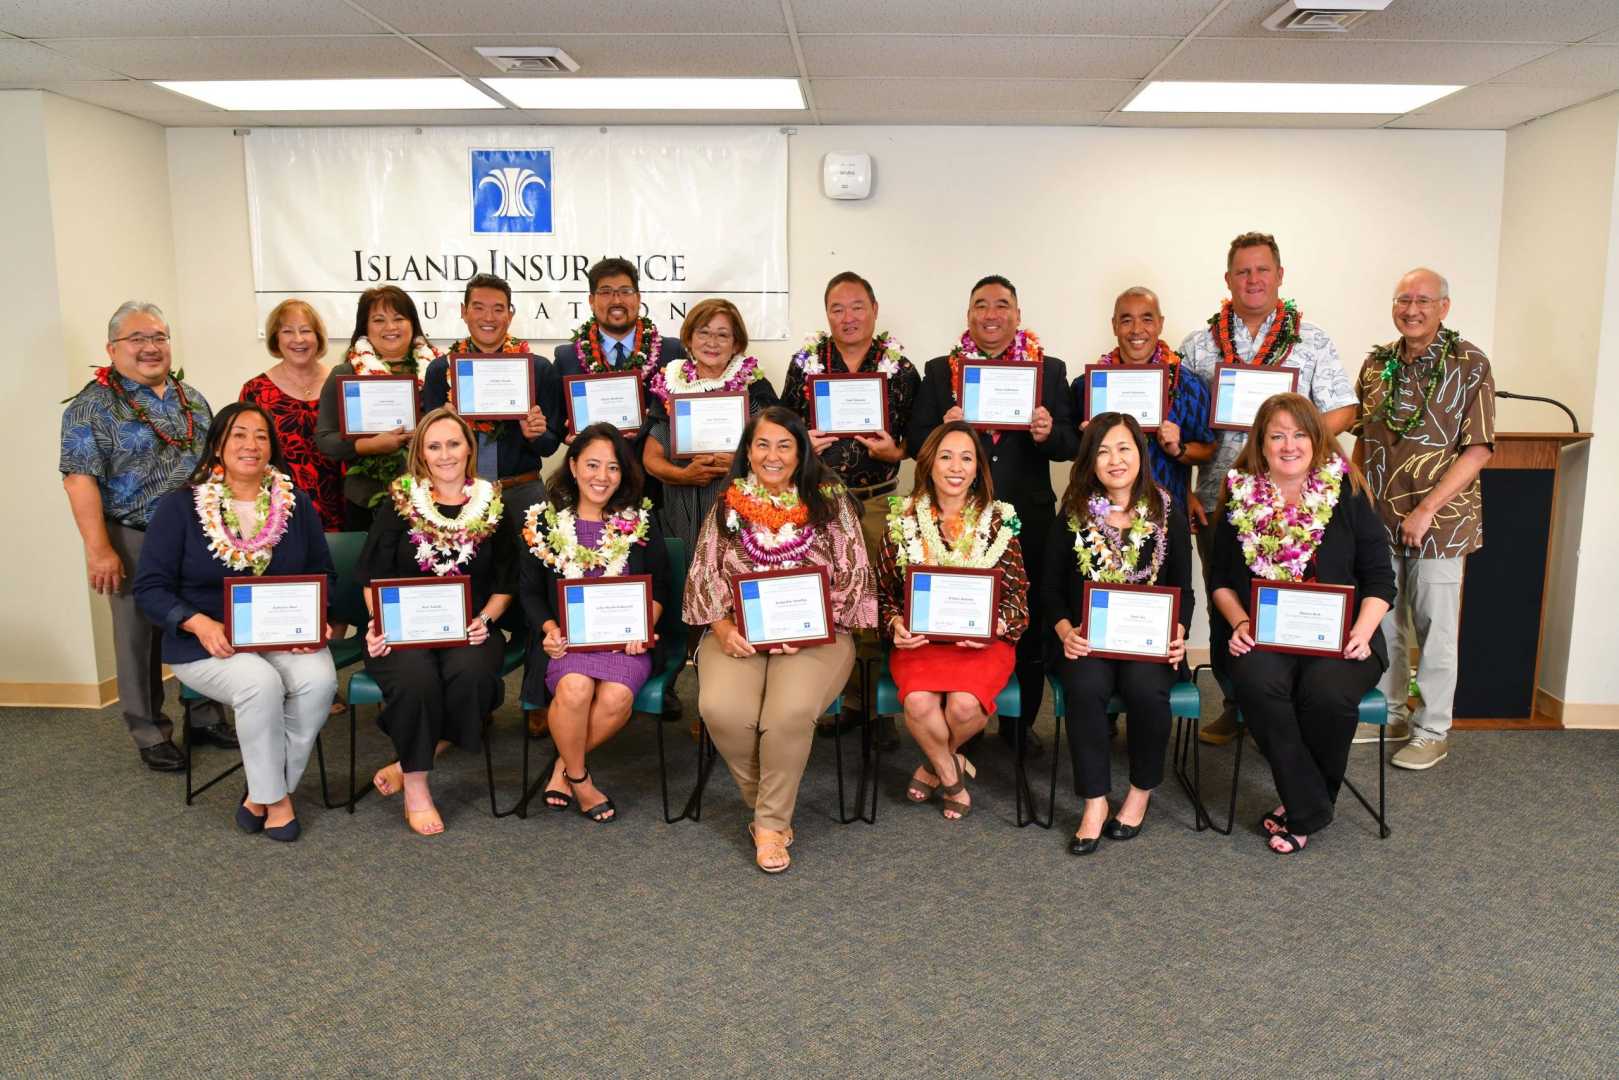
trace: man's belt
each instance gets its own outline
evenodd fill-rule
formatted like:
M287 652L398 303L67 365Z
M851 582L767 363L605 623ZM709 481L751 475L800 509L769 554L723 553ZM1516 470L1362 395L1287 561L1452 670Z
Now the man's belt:
M532 470L527 472L511 476L501 477L496 481L498 488L503 491L513 487L537 481L540 477L540 471Z
M858 500L863 501L869 499L893 494L897 489L897 479L865 487L856 488L852 487L847 489L849 495Z

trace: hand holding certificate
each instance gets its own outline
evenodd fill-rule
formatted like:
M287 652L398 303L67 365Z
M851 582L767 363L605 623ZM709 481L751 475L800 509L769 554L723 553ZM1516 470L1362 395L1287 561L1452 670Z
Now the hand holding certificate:
M385 655L393 649L416 648L435 648L480 643L487 634L486 630L474 641L469 627L471 602L470 578L462 574L442 577L376 579L371 582L372 618L366 642L373 656Z
M488 420L519 420L525 418L534 403L534 383L532 357L528 354L464 354L452 357L451 402L456 411L468 418Z
M564 579L557 582L562 643L565 649L580 651L618 651L630 646L641 646L638 652L652 647L654 622L651 577L647 575L630 575L618 577Z
M568 376L564 378L564 395L567 405L570 428L576 433L593 424L605 422L614 425L627 434L638 432L643 422L641 376L637 370L623 373L614 372Z
M1350 631L1354 590L1351 586L1254 580L1249 607L1252 625L1250 631L1256 649L1305 655L1343 656Z
M1088 655L1109 659L1154 661L1177 664L1185 652L1178 626L1179 590L1167 587L1086 582L1083 596L1084 622L1081 632L1090 645Z
M340 402L339 417L340 433L347 438L387 433L414 427L417 421L417 399L415 378L409 376L336 376Z
M830 573L824 565L791 569L759 571L736 575L731 579L736 627L747 644L755 649L790 648L829 644L835 640L830 591Z
M1167 416L1167 367L1163 365L1121 366L1114 365L1088 365L1085 369L1085 421L1105 412L1116 412L1135 417L1144 432L1156 431Z
M1000 570L925 566L909 566L905 576L905 626L910 635L922 636L931 641L989 643L997 639L997 618L1001 588Z
M1033 423L1035 410L1038 405L1042 366L1036 363L1004 361L969 361L961 364L961 406L965 422L977 428L991 430L1028 430Z
M1234 430L1248 430L1263 401L1277 394L1295 392L1299 374L1298 369L1274 366L1217 364L1215 370L1210 426L1215 429Z
M326 633L326 598L327 578L323 575L286 575L255 577L232 577L224 580L224 606L226 637L234 651L273 651L310 650L324 645Z
M888 423L888 376L884 374L848 373L833 373L810 376L808 380L812 407L812 427L824 434L838 436L875 435L886 431Z

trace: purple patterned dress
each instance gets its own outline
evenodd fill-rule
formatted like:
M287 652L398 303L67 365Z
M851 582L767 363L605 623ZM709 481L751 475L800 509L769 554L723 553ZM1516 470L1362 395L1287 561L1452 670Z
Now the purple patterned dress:
M614 682L627 687L633 696L651 675L651 653L632 656L620 651L581 652L569 651L562 658L549 661L546 676L546 688L554 695L560 679L567 674L581 674L598 681ZM604 527L604 522L576 519L577 540L583 546L592 547L599 543ZM587 572L586 577L602 577L600 569Z

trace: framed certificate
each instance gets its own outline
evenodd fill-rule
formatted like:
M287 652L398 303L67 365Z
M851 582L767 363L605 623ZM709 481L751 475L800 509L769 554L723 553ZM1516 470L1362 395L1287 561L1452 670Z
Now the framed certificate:
M749 416L748 395L745 391L673 394L670 399L672 458L687 459L701 454L736 453Z
M888 375L880 373L829 373L810 376L808 380L812 410L812 427L826 434L843 436L880 434L888 428Z
M1116 412L1133 416L1145 432L1156 431L1168 414L1168 368L1164 365L1087 365L1085 369L1084 419L1088 420L1103 412Z
M752 572L733 576L731 580L735 615L743 636L757 648L779 645L812 646L832 643L835 639L830 592L830 572L823 566Z
M646 574L614 577L563 579L557 582L559 620L569 651L596 651L621 650L626 644L638 642L651 649L654 627L651 577Z
M1108 659L1168 662L1169 650L1178 630L1179 589L1170 587L1086 582L1083 595L1084 615L1081 633L1091 644L1091 655Z
M328 579L324 575L231 576L224 580L224 624L228 641L236 651L271 651L323 646L325 642Z
M535 400L534 374L531 354L465 354L451 357L452 375L450 382L451 404L463 417L494 420L517 420L525 417Z
M376 579L370 585L373 607L373 618L379 619L387 642L392 649L432 648L467 644L471 602L470 578L463 575L437 577Z
M622 373L614 372L566 376L563 381L570 429L576 433L595 423L611 423L627 434L638 433L643 421L641 377L637 370Z
M340 403L339 416L340 432L345 437L355 437L391 432L400 427L410 430L418 421L418 403L416 382L413 376L350 376L336 376Z
M1001 592L1001 570L991 569L921 566L910 566L906 568L904 619L909 632L926 636L931 641L975 641L990 642L996 640L996 622Z
M1232 430L1248 430L1260 406L1271 396L1296 391L1299 373L1297 369L1277 366L1216 364L1210 426L1215 429Z
M1028 430L1032 423L1034 409L1038 406L1043 364L1009 361L973 361L962 363L961 405L966 422L977 428L988 430Z
M1253 582L1249 609L1256 647L1263 650L1307 655L1342 656L1352 621L1354 587L1328 584L1282 582L1257 579Z

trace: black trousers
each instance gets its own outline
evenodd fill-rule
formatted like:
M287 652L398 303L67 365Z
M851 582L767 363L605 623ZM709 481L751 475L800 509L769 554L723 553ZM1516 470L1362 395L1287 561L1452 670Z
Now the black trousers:
M1045 542L1050 530L1052 515L1047 508L1031 516L1019 509L1021 528L1018 537L1022 551L1028 583L1029 624L1015 646L1016 659L1014 672L1019 684L1021 712L1020 722L1026 730L1032 727L1043 700L1046 674L1045 651L1050 628L1046 625L1047 615L1040 602L1044 563ZM1015 729L1008 724L1001 729L1002 736L1010 742Z
M1359 661L1254 650L1230 661L1236 696L1250 731L1270 764L1274 781L1293 833L1312 834L1331 822L1357 723L1359 701L1380 679L1383 667L1375 655Z
M1068 733L1076 793L1083 798L1105 797L1111 790L1111 725L1107 707L1110 697L1116 693L1122 698L1127 716L1127 746L1130 784L1145 791L1156 788L1163 781L1166 749L1171 726L1170 693L1176 679L1176 669L1168 664L1083 657L1075 660L1063 659L1056 662L1056 674L1064 689Z
M380 686L385 700L377 722L394 744L403 772L431 771L437 744L442 738L465 750L481 750L482 728L486 718L502 703L504 686L500 673L505 645L500 633L492 631L483 644L439 649L396 650L383 657L366 657L365 668Z
M1210 631L1210 664L1221 686L1229 685L1231 678L1229 644L1231 628L1213 601L1210 580L1213 528L1212 523L1203 527L1194 534L1195 544L1199 556L1207 600L1207 614ZM1240 598L1245 605L1248 598Z

